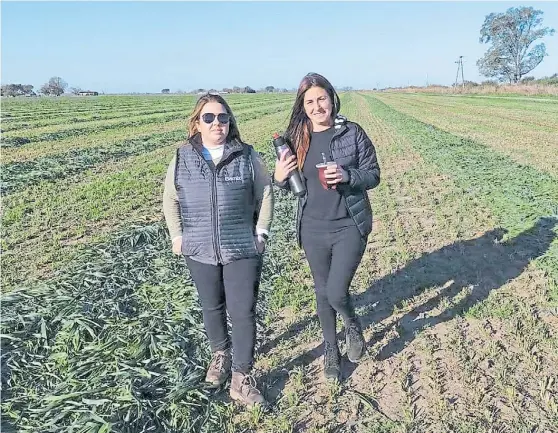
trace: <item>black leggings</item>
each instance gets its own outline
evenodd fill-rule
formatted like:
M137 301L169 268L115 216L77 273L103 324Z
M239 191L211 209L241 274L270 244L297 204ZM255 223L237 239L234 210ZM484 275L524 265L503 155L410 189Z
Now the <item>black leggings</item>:
M342 316L346 324L355 319L355 312L349 296L349 287L363 255L366 245L366 238L362 237L356 225L347 227L334 232L313 231L303 226L301 232L301 242L313 276L317 303L317 312L324 336L324 340L332 344L336 344L336 312Z
M258 293L261 270L261 257L251 258L238 260L226 265L213 265L200 263L186 256L186 262L197 289L202 308L204 324L212 352L230 348L229 334L227 329L226 312L228 311L231 320L232 330L233 370L247 373L251 370L253 363L256 334L256 322L255 307Z

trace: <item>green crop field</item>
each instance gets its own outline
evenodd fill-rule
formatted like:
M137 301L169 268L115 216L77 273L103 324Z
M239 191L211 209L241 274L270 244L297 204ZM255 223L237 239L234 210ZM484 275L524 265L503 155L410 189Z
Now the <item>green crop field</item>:
M202 383L210 356L195 289L183 260L172 254L162 212L163 179L175 149L186 137L186 120L195 102L195 96L107 96L79 98L37 98L2 100L2 228L2 320L2 432L74 433L211 432L362 432L549 433L558 431L558 189L558 98L351 92L341 94L342 114L361 124L375 143L382 172L382 184L370 193L374 214L374 229L351 289L369 346L367 355L356 366L343 359L344 382L328 386L322 376L321 333L315 312L312 278L302 251L295 246L295 198L277 189L272 237L265 258L258 317L257 373L270 408L247 410L229 400L228 389L208 390ZM271 172L275 160L270 136L286 127L294 94L226 95L238 120L242 137L262 154Z

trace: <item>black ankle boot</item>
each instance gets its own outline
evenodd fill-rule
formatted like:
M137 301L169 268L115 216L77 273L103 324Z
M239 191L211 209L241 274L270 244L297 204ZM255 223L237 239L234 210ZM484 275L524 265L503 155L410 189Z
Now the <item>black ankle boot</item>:
M327 380L340 380L340 362L341 356L337 344L333 345L329 342L325 342L324 357L324 374Z
M346 324L346 335L347 355L349 360L354 363L360 359L364 353L365 349L365 343L360 325L357 319L353 319Z

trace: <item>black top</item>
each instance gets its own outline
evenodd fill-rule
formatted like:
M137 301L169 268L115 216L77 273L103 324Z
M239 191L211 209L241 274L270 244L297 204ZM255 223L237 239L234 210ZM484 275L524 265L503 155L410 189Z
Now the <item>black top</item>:
M348 212L345 199L336 189L331 189L327 190L323 188L318 177L318 172L316 165L323 162L322 153L326 155L326 161L331 161L330 147L330 143L335 131L334 126L324 131L312 133L309 149L305 159L302 171L306 181L307 194L308 194L302 217L302 224L306 228L329 231L338 229L355 224Z

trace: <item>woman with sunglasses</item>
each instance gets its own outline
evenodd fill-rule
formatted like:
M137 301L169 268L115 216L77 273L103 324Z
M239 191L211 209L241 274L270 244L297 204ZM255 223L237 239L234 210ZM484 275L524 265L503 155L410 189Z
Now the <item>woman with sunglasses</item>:
M313 277L317 302L317 314L322 328L324 340L324 374L327 379L340 379L340 355L336 337L336 314L340 314L344 321L347 356L352 363L358 361L364 353L365 346L361 328L349 296L349 287L363 255L372 226L372 211L367 191L377 186L380 181L380 170L374 146L361 126L339 115L340 100L331 83L324 77L314 72L306 75L300 83L285 136L297 154L287 158L284 152L277 162L274 174L275 183L286 190L290 187L286 180L290 172L299 168L306 183L307 194L299 198L297 217L297 241L304 250Z
M171 238L173 252L184 256L198 293L202 308L204 325L213 355L206 376L206 381L216 387L225 383L232 371L230 397L249 406L266 402L251 374L253 364L256 333L255 306L258 292L262 257L273 217L273 194L270 176L258 153L249 145L242 142L235 119L227 102L220 95L206 94L198 100L189 121L189 139L177 151L168 168L163 197L164 214ZM227 311L231 319L232 346L227 328Z

